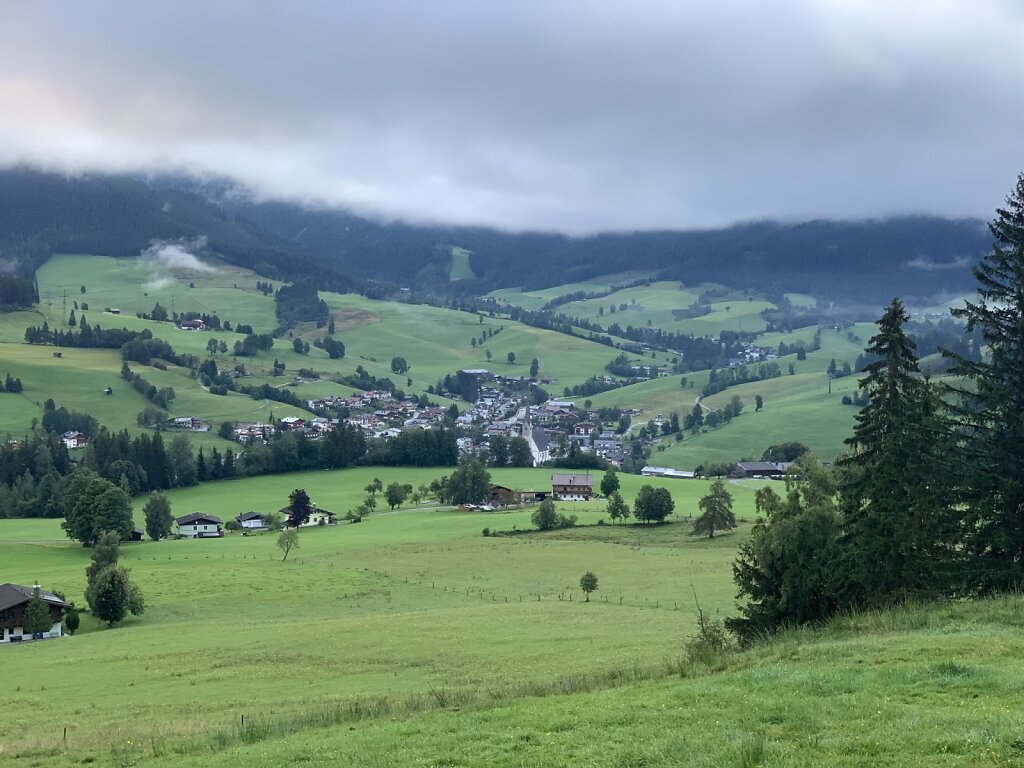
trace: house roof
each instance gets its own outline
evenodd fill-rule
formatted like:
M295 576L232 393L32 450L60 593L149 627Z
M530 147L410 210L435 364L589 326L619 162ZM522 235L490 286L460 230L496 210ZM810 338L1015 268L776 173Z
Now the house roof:
M223 521L218 517L202 513L193 513L176 519L176 523L179 525L186 525L204 521L217 524L222 524Z
M543 452L549 450L549 442L547 433L543 430L534 428L532 431L531 436L538 452Z
M252 511L236 516L236 521L241 522L258 519L262 520L263 514L261 513Z
M9 583L5 583L0 586L0 611L8 609L25 603L33 597L34 588ZM39 594L47 603L69 608L69 604L52 593L41 589Z
M310 512L312 514L316 513L325 514L329 516L336 516L336 514L325 509L319 508L316 504L312 504ZM288 517L292 517L292 509L289 505L278 510L282 514Z
M569 486L592 487L593 483L593 475L589 474L552 474L552 485Z
M746 472L775 472L782 471L778 464L770 462L739 462L737 466L742 470Z

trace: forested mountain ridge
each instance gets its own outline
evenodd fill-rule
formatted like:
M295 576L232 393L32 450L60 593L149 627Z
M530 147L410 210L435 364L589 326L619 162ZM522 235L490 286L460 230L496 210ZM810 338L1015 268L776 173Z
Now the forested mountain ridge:
M319 210L283 202L258 202L224 182L203 184L182 179L161 179L154 183L189 188L205 193L229 211L357 275L422 288L449 288L448 269L451 247L467 248L475 278L456 281L450 288L460 294L479 293L502 287L543 288L631 270L648 271L661 278L681 280L690 285L716 281L737 288L805 292L833 299L843 298L879 303L897 295L920 297L969 290L973 283L970 268L991 249L991 236L980 220L913 216L864 221L756 222L709 230L606 233L582 237L537 232L513 233L477 227L451 227L378 222L343 211Z
M511 233L488 229L385 223L343 211L311 209L287 202L258 202L228 181L166 176L148 178L107 175L68 176L20 168L0 171L0 268L28 278L51 253L64 252L135 256L156 239L173 240L205 235L210 252L269 277L294 280L315 273L321 286L348 291L355 284L347 275L438 293L473 295L504 287L542 288L625 271L647 272L656 278L681 280L689 285L711 282L769 293L804 292L825 298L881 303L896 295L918 298L969 291L973 283L970 268L991 248L991 237L980 220L907 217L855 222L817 221L795 224L758 222L711 230L607 233L577 238L548 233ZM468 249L473 278L450 280L451 248Z

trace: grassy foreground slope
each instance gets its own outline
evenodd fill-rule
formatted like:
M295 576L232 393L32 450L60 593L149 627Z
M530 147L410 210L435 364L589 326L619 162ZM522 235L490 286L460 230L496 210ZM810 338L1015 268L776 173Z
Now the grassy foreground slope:
M585 693L572 693L572 676L564 676L565 695L536 696L490 706L435 705L432 711L396 718L352 719L339 725L198 754L167 755L142 764L167 768L287 765L564 766L718 766L845 767L1019 766L1023 764L1024 667L1018 661L1024 649L1024 598L1011 597L958 605L914 606L842 620L819 632L793 633L708 668L681 663L677 670L666 669L660 679ZM241 741L245 730L222 733L224 742ZM258 723L248 734L255 737L263 724Z

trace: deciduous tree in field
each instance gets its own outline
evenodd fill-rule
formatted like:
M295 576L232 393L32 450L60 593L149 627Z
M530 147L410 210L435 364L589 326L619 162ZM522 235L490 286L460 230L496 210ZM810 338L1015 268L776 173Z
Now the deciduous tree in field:
M834 589L835 573L839 555L840 520L836 504L836 486L832 476L813 455L808 453L799 459L786 476L787 497L784 501L770 488L760 488L755 497L755 506L760 517L754 525L750 538L740 545L738 556L733 565L734 580L739 588L739 596L746 600L739 605L740 616L725 619L726 626L746 642L790 624L804 624L822 620L834 614L838 604Z
M445 483L444 495L452 504L480 503L489 497L491 478L485 467L478 459L471 457L464 457Z
M531 522L541 531L566 528L574 526L577 520L575 515L566 516L557 512L554 504L551 499L544 499L531 516Z
M387 487L384 493L385 499L392 510L401 506L408 497L412 490L412 486L400 484L396 482L392 482Z
M87 586L85 593L90 609L94 609L94 587L98 574L110 566L116 565L119 557L119 550L120 538L115 532L105 531L100 535L93 548L91 562L85 571Z
M277 546L282 550L283 554L282 561L286 561L291 550L299 547L299 534L298 530L294 528L290 528L282 531L277 540Z
M702 513L695 521L693 527L693 535L706 535L712 539L716 530L730 530L736 528L736 522L732 507L732 497L726 488L724 482L720 479L713 482L709 493L699 500L698 505Z
M113 531L122 539L127 539L133 525L130 497L118 486L88 471L77 470L74 474L65 493L66 519L61 525L69 538L80 541L86 546L91 546L103 531Z
M161 493L155 493L144 507L144 513L146 532L152 540L157 541L170 535L172 528L173 518L171 512L171 505L168 499Z
M633 515L643 523L654 522L661 523L674 510L674 502L668 490L664 488L655 488L649 485L643 485L636 498L633 507Z
M624 520L630 515L630 511L629 507L617 490L609 494L609 500L607 510L609 516L613 522Z
M111 626L123 620L128 614L141 615L144 611L145 605L142 593L130 578L128 569L112 565L105 568L97 574L93 585L94 595L93 615L106 622Z
M64 629L67 634L72 635L77 631L80 625L80 615L73 603L64 616Z
M583 591L585 595L585 601L589 603L589 595L598 589L598 578L593 572L589 571L584 573L579 582L581 591Z
M600 485L600 490L602 495L609 497L614 493L618 491L620 487L620 482L614 467L609 467L602 478Z

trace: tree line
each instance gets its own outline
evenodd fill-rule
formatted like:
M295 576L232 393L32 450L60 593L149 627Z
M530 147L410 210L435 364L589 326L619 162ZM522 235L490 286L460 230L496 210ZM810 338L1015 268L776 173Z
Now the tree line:
M974 271L978 297L952 313L982 338L988 351L982 358L945 350L956 383L940 385L929 380L919 369L916 346L907 332L908 315L900 299L891 300L867 349L874 361L866 365L860 384L870 395L866 406L858 413L848 452L830 473L806 453L789 472L784 497L767 487L757 490L756 505L760 517L733 568L740 591L740 615L726 622L745 641L789 625L820 621L840 611L884 605L908 599L973 596L1020 588L1024 580L1024 364L1024 181L1024 174L990 226L995 245Z

